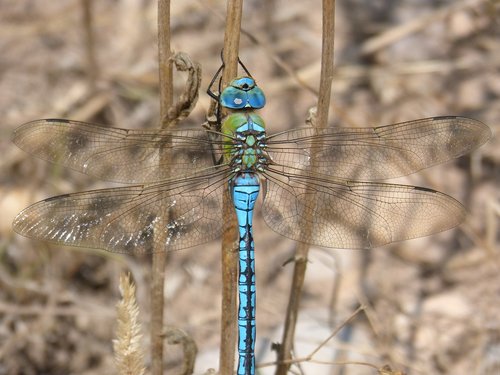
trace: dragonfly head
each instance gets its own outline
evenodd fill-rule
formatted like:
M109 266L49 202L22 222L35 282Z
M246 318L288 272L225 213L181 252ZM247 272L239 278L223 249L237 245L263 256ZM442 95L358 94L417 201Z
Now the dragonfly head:
M226 108L233 109L259 109L265 106L266 100L263 92L256 84L255 80L252 77L244 76L235 79L223 90L220 96L220 104Z

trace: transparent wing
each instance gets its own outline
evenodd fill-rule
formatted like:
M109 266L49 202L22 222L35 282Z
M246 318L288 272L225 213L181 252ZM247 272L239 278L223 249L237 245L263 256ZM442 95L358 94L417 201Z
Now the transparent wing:
M226 171L206 176L197 176L184 180L140 186L131 186L69 194L53 197L34 204L22 211L15 219L13 225L15 231L24 236L69 245L103 249L114 252L133 253L151 252L155 249L175 250L194 246L216 238L222 233L222 200L224 184L227 179Z
M263 205L263 216L267 224L277 233L297 241L325 247L359 249L376 247L392 242L425 236L449 229L461 223L465 217L465 209L458 201L437 191L418 187L390 184L344 181L308 176L283 176L267 171L267 189Z
M481 122L463 117L434 117L374 128L332 128L322 129L306 128L288 131L268 137L268 151L274 162L292 173L312 173L311 168L314 163L315 173L351 180L381 180L410 174L427 167L447 161L476 149L491 137L491 130Z
M221 157L217 147L211 148L215 142L209 139L209 134L216 135L205 130L190 130L168 131L160 129L150 130L138 130L111 128L75 121L55 119L38 120L21 125L14 131L13 142L22 149L40 158L63 165L103 180L127 183L153 183L168 179L176 179L185 177L213 167L214 161Z

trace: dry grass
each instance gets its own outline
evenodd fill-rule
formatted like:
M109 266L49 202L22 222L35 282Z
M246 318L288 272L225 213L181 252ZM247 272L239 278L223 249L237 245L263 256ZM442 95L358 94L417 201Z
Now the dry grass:
M31 158L9 143L9 135L16 125L36 118L62 117L106 123L128 128L159 127L156 31L156 1L95 1L95 66L91 65L80 0L60 2L5 2L0 5L1 78L0 82L1 146L0 222L0 374L115 374L112 343L120 271L130 268L138 287L137 299L144 317L148 317L149 258L129 258L95 251L91 253L38 243L13 235L9 224L16 213L32 202L51 195L102 187L103 183ZM295 347L296 358L303 358L318 346L362 303L367 307L314 357L321 362L365 361L380 369L385 365L412 374L492 374L498 372L500 343L499 301L498 218L500 147L495 138L474 155L406 178L406 182L435 188L461 200L471 212L467 223L452 231L367 252L312 250L306 278ZM330 119L331 126L369 126L444 114L471 116L489 124L495 133L500 123L500 40L498 6L492 1L401 2L337 1L336 62ZM321 2L283 1L246 1L242 26L257 38L258 44L243 35L239 55L267 94L268 105L262 113L270 132L303 125L308 108L316 103L316 96L283 69L283 63L310 87L318 87L321 50ZM173 253L167 264L166 324L180 327L193 337L199 348L196 374L217 366L221 286L219 243ZM257 362L275 361L269 342L280 340L292 267L284 264L292 254L294 243L271 232L257 216L255 234L257 254L258 322ZM203 66L203 88L218 68L223 37L225 1L175 1L172 5L172 48L186 52ZM372 374L377 371L366 366L301 363L306 374ZM195 111L183 122L188 126L200 126L209 105L209 98L203 94ZM165 363L168 369L182 368L182 349L169 345ZM175 93L181 93L184 77L175 76ZM272 366L261 369L263 374L274 373Z
M121 274L120 279L120 291L122 298L117 304L116 339L113 340L113 345L117 372L121 375L145 375L144 358L144 345L142 341L141 326L139 319L139 308L135 297L136 291L135 285L130 278L130 275Z

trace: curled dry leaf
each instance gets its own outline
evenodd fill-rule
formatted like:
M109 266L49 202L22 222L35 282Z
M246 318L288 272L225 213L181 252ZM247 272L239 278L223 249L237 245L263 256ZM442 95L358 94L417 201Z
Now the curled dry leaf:
M183 52L178 52L171 58L177 71L183 71L188 73L188 75L184 89L180 96L178 101L168 109L166 118L162 119L162 126L167 123L170 128L189 115L195 106L197 102L199 94L199 90L201 83L201 65L191 59L189 55Z

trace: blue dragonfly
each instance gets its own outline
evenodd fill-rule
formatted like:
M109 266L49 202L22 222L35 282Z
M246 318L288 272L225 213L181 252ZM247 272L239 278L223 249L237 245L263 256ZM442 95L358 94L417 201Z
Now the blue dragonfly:
M211 93L229 113L218 129L162 130L134 130L104 127L95 124L59 119L38 120L21 125L13 134L13 143L33 155L107 181L120 182L127 186L60 195L35 203L18 214L13 223L14 230L24 236L66 245L89 247L128 254L149 253L154 249L177 250L205 243L220 236L223 230L222 195L229 186L239 228L239 244L238 375L253 375L256 371L254 358L256 301L254 251L252 224L253 211L261 186L265 186L261 214L271 229L290 239L322 247L364 249L444 231L462 223L466 211L459 202L447 195L427 188L386 183L379 181L409 174L468 153L485 143L491 136L489 128L481 122L463 117L436 117L371 128L335 128L317 129L308 126L267 136L264 120L255 112L266 104L264 93L245 69L247 75L235 79L218 94ZM164 231L163 242L157 243L163 236L155 236L155 231Z

